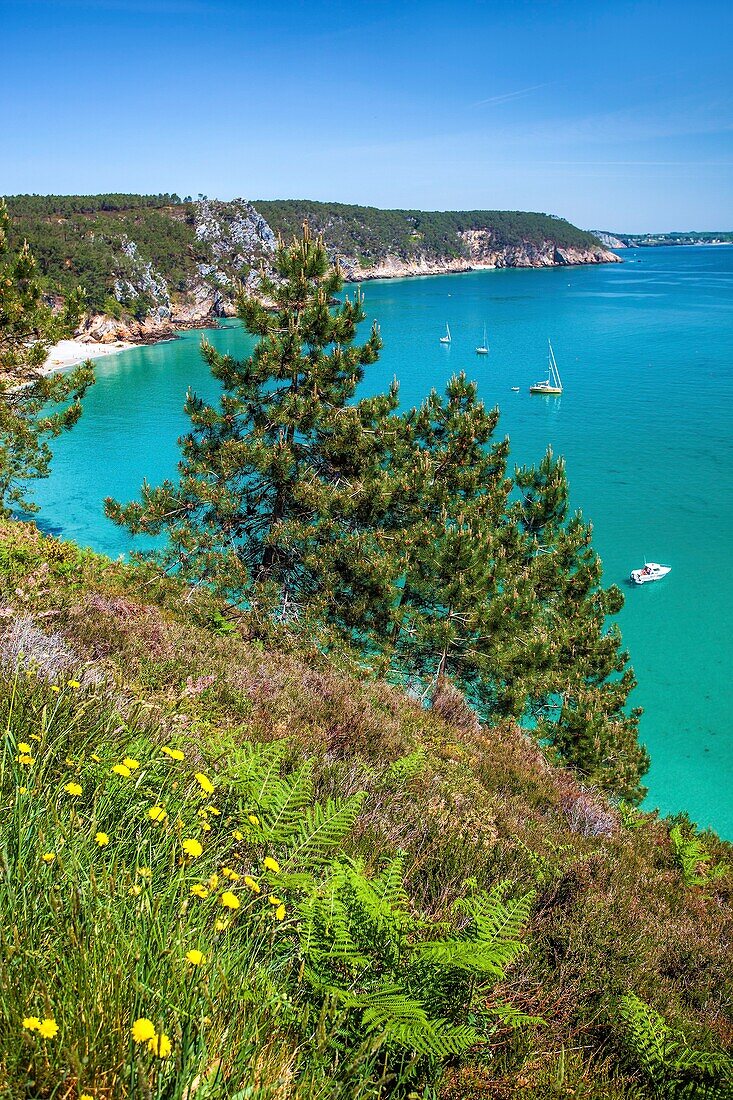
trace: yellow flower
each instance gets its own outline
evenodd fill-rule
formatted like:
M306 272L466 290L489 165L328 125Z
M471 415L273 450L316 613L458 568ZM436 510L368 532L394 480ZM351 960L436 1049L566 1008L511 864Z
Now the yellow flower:
M209 895L209 891L207 887L202 884L196 884L191 887L191 894L203 899L207 898Z
M248 814L248 820L251 824L256 825L260 825L260 820L257 815L253 814Z
M27 766L33 765L35 761L32 756L24 753L25 754L19 754L17 757L18 762Z
M19 786L21 787L18 787L18 793L23 794L27 793L27 787L23 786Z
M148 810L147 812L150 819L155 822L163 822L167 816L167 812L163 806L159 805L155 805Z
M42 737L40 735L36 734L31 734L31 740L33 740L39 743L42 741Z
M68 686L74 689L78 689L81 687L81 683L75 679L67 681Z
M32 751L31 745L25 742L20 742L17 746L19 753L28 754Z
M98 754L94 753L91 754L91 759L96 762L101 762L101 758Z
M136 871L138 875L145 879L152 879L152 871L150 867L144 866L137 866Z
M107 834L100 831L95 834L95 841L99 847L103 847L109 845L109 838Z
M49 864L53 863L56 858L56 854L52 852L48 852L43 854L42 858L45 863Z
M56 685L52 685L51 684L50 689L53 692L58 693L60 692L60 688Z
M185 854L191 857L195 858L201 855L203 851L203 847L199 841L195 839L185 839L182 843L182 848Z
M170 1055L172 1048L171 1042L168 1036L162 1033L149 1039L148 1044L148 1048L152 1053L161 1058L165 1058Z
M57 1024L53 1018L47 1018L41 1021L37 1029L40 1035L45 1038L54 1038L58 1032L59 1029Z
M221 813L222 812L215 807L210 805L205 808L210 814L216 816L220 816Z
M246 886L254 893L258 894L261 892L261 888L257 882L249 875L245 875L243 880Z
M71 767L75 766L75 761L71 758L66 756L65 760L65 764L67 767Z
M263 864L264 868L271 871L276 874L280 872L280 867L277 861L273 858L268 856L264 859Z
M127 757L123 761L123 765L131 771L133 771L140 767L140 762L133 758Z
M172 749L167 747L163 747L161 751L175 761L181 761L185 758L184 754L181 750L177 749Z
M79 1100L94 1100L94 1099L91 1094L85 1093L81 1095L80 1094Z
M133 1040L137 1043L147 1042L155 1036L155 1025L147 1018L138 1018L134 1023L131 1029L131 1033Z
M238 881L241 876L237 872L230 868L224 867L222 870L222 876L232 881Z
M203 832L206 832L211 831L211 826L208 822L202 821L201 824L201 828Z
M210 794L215 790L214 786L208 778L202 773L196 773L195 778L205 793Z
M238 841L242 841L244 839L244 835L241 831L237 830L232 833L233 838Z
M129 777L131 774L130 769L126 765L122 764L115 764L112 768L112 772L113 772L123 777Z
M23 1028L29 1030L39 1030L41 1022L39 1018L34 1016L23 1018L22 1024Z
M82 788L80 784L74 782L70 782L65 785L64 789L70 796L77 797L82 794Z
M234 910L240 907L240 902L236 895L228 891L222 894L220 901L223 906Z
M274 895L268 895L268 902L274 906L279 906L281 903L281 899Z
M230 921L224 918L216 919L215 926L215 931L219 932L224 931L230 926Z
M186 953L185 958L187 961L193 965L200 965L206 963L206 957L199 949L191 949Z
M140 895L142 891L142 886L135 884L129 888L128 893L130 895L136 897Z
M275 916L278 921L282 921L285 917L286 913L286 908L284 904L282 904L275 910Z
M211 890L215 890L218 886L219 882L219 878L217 874L212 874L208 880L207 885Z

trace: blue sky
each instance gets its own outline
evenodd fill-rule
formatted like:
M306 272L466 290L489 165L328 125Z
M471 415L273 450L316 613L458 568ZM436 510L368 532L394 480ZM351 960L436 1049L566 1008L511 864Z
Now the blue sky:
M542 210L560 214L582 226L632 231L733 228L733 5L729 2L522 0L498 3L361 1L255 4L225 0L0 0L0 120L0 192L87 193L106 191L202 193L223 198L301 197L428 209L503 208Z

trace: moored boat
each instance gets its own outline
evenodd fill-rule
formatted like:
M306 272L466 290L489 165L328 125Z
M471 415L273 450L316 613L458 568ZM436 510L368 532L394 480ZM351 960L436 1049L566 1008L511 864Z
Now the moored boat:
M550 340L548 338L548 375L546 380L536 383L529 388L530 394L558 395L562 394L563 389Z
M671 567L661 565L657 563L645 563L644 568L635 569L631 571L630 576L631 581L636 584L642 584L660 580L671 571Z

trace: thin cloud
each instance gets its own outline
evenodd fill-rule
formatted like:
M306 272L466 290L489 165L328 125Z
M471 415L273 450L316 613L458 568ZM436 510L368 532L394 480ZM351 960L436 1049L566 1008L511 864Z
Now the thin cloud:
M470 106L474 108L491 105L495 105L507 102L528 95L532 92L548 86L550 82L545 82L529 87L494 96L474 102Z

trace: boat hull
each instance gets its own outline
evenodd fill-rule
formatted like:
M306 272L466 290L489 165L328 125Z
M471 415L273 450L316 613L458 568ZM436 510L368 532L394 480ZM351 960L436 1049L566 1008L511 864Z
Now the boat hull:
M558 387L530 386L529 390L530 394L559 395L563 394L562 388Z
M634 584L640 585L660 580L664 578L671 570L671 567L665 567L654 564L642 569L631 570L630 579Z

